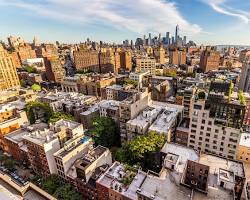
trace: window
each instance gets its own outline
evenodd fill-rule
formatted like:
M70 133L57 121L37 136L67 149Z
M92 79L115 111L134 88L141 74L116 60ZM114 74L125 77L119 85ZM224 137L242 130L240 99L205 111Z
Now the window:
M213 146L213 149L217 149L217 146Z
M200 132L200 135L203 135L203 132Z
M220 148L220 151L224 151L224 149L222 148Z
M206 136L209 137L210 137L210 133L206 133Z
M219 133L219 130L217 129L215 129L215 133Z
M236 133L232 133L231 131L230 136L233 137L238 137L238 134Z
M211 131L211 128L207 127L207 131Z
M209 142L209 139L206 138L205 141L208 142Z
M207 147L209 147L209 144L204 145Z
M191 127L196 128L197 128L197 125L193 124L192 125Z
M196 118L192 118L192 122L197 122L199 120Z
M235 143L237 143L237 139L235 139L229 138L229 141Z
M195 135L190 135L191 138L195 139Z
M194 116L198 116L198 111L194 111L193 114Z
M194 104L194 109L201 110L202 108L202 106L200 105Z
M204 130L204 126L201 126L201 129Z
M191 130L192 133L196 133L196 130L192 129Z
M213 144L217 144L217 141L215 140L214 139Z
M199 137L199 140L202 140L202 137Z
M221 146L225 145L224 144L224 142L221 142Z
M190 143L195 143L195 141L194 140L190 140Z
M218 135L213 135L215 136L213 137L217 139L218 137Z
M209 120L208 125L212 125L212 121L210 121Z
M202 116L202 117L206 118L207 117L207 113L203 113Z
M205 120L202 120L202 124L205 124Z

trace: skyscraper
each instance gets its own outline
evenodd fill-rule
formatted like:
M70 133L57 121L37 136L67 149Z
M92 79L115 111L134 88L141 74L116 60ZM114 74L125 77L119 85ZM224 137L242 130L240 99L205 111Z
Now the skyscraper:
M149 45L151 45L151 41L152 41L151 37L151 33L149 33L148 44Z
M187 37L185 35L183 38L183 45L186 45L187 41Z
M175 32L175 43L177 44L178 43L179 31L179 26L177 24Z
M166 44L170 45L168 44L170 44L169 39L170 41L170 33L168 32L166 32Z
M250 92L250 62L248 61L247 61L243 63L241 75L240 76L239 89L243 90L245 92Z
M159 33L158 41L161 42L161 33Z
M20 87L20 84L16 70L16 68L13 62L12 56L5 50L1 44L0 45L0 91L3 90L12 88L16 88Z

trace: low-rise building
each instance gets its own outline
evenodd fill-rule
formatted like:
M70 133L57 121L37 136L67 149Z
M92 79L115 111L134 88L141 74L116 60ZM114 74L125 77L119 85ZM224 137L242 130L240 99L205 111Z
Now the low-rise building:
M241 136L239 143L239 146L237 152L237 160L239 160L246 163L250 163L250 133L242 133Z

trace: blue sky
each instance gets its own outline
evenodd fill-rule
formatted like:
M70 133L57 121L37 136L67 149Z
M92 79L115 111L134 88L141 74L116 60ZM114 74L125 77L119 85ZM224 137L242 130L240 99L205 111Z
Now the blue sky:
M8 35L22 36L25 40L31 41L35 35L43 42L53 42L57 40L64 42L79 42L84 40L88 37L93 40L99 40L119 42L125 39L135 39L149 33L150 32L154 34L169 32L173 33L176 23L180 26L181 35L187 35L189 39L196 41L199 44L235 44L250 45L250 0L148 0L0 0L0 17L1 21L0 28L0 39L5 40Z

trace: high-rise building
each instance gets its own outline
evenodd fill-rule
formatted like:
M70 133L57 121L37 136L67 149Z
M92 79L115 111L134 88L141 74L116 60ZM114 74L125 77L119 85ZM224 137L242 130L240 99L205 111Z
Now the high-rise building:
M5 50L1 44L0 45L0 91L3 90L12 88L16 88L20 87L20 84L16 70L16 68L14 64L12 56Z
M157 48L156 47L153 51L153 54L155 58L157 63L164 64L165 62L165 50L162 46Z
M179 36L179 26L177 24L175 31L175 44L179 43L178 42Z
M124 68L130 71L132 70L132 57L131 52L127 51L121 51L120 54L120 62L121 68Z
M183 45L186 45L187 41L187 36L184 36L183 39Z
M154 75L156 70L156 60L153 58L137 58L136 61L136 71L139 72L144 72L149 71L150 73L150 74Z
M177 65L181 65L186 64L186 50L184 49L173 48L175 49L170 49L169 53L170 55L169 54L170 58L170 64Z
M148 43L149 47L152 43L151 33L149 33Z
M240 76L239 89L243 90L245 92L250 92L250 62L244 62L243 66L242 67L242 71Z
M205 50L201 53L200 62L200 66L203 72L207 72L209 71L218 69L220 61L220 56L219 52L216 51L208 47L207 46L206 50Z
M170 45L168 44L170 44L169 40L170 42L170 33L168 32L166 32L166 44Z

